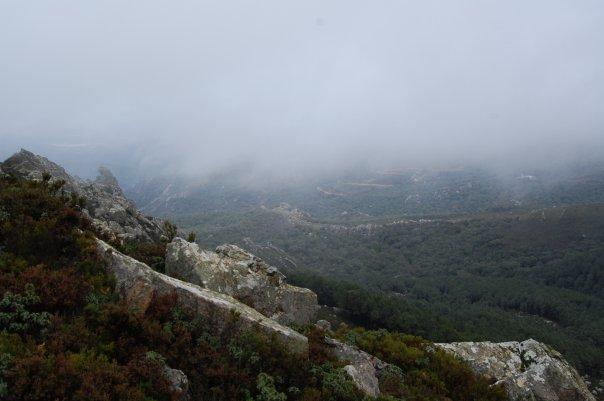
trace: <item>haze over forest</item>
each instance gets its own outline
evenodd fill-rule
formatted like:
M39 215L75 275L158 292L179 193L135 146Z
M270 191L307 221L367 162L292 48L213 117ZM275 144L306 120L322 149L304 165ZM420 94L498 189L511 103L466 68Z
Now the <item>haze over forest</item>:
M158 1L127 3L116 1L86 3L62 1L28 3L3 0L0 16L0 141L0 160L23 147L51 158L75 173L88 178L100 163L110 165L122 181L168 173L203 175L239 163L283 174L311 174L362 163L378 167L450 165L469 162L496 165L530 165L600 158L604 153L604 52L604 7L600 1L486 1L480 2L392 1L378 2L343 1L311 2L182 1L176 5Z

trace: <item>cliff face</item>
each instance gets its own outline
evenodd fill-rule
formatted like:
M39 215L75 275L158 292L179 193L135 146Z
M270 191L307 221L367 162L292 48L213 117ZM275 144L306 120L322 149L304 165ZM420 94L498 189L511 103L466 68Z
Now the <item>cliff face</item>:
M25 179L41 180L44 173L49 173L52 181L61 180L65 181L64 189L69 192L74 193L86 199L84 211L91 219L97 228L108 235L115 236L121 240L135 240L147 242L159 241L163 233L161 222L157 219L142 214L124 195L117 181L108 168L99 168L99 175L94 181L84 180L70 175L62 167L43 157L22 149L2 163L3 172Z
M526 401L594 401L595 397L590 393L585 383L576 370L563 358L561 354L542 343L531 339L521 342L506 342L502 343L480 342L470 342L435 344L440 348L457 356L470 364L473 370L478 374L487 376L499 384L503 384L511 400Z

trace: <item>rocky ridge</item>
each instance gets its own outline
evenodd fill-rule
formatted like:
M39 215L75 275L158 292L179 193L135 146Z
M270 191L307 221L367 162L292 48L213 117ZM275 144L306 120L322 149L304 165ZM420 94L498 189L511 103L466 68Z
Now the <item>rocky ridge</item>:
M228 322L234 321L237 329L242 330L258 327L262 331L270 335L275 335L291 348L293 352L307 353L307 339L303 335L268 318L256 310L242 303L227 295L206 289L193 284L176 279L155 271L145 264L119 252L101 240L97 240L97 249L116 279L116 290L120 297L139 312L144 313L152 302L154 296L172 293L176 293L181 304L195 311L201 315L212 319L212 326L219 332L225 329Z
M113 236L122 241L127 240L135 240L147 242L158 242L164 233L160 220L142 214L131 201L126 198L116 179L108 168L100 167L98 176L94 181L81 179L70 175L59 165L43 157L23 149L2 163L0 168L5 172L24 179L41 180L46 172L51 175L51 181L64 180L64 190L82 197L86 200L83 210L91 219L98 230L109 236Z

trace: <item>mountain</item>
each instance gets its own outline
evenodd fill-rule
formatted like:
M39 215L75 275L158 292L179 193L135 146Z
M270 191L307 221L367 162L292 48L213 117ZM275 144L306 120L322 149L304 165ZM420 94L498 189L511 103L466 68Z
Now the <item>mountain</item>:
M388 400L504 400L519 396L524 400L594 400L577 371L556 352L538 341L496 345L507 352L465 356L463 344L434 344L419 337L384 330L372 331L343 325L333 331L325 320L313 325L317 308L316 296L309 290L288 284L282 272L236 245L222 245L213 252L174 236L178 233L167 224L162 231L150 229L160 225L131 207L110 172L103 170L95 182L84 182L67 174L62 168L44 158L23 151L0 164L0 290L0 396L8 400L33 399L183 400L200 399L295 400L357 400L366 397ZM493 358L501 365L511 366L520 357L521 369L483 371L485 361L496 367ZM102 212L98 205L111 206L129 211L127 220L120 214ZM467 345L471 349L494 348L489 342ZM154 261L154 270L145 260Z

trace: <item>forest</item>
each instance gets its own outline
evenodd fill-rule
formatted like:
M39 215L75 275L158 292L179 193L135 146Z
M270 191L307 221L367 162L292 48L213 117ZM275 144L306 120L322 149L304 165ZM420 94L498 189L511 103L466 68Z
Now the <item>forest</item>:
M557 348L584 373L598 378L604 370L604 291L604 204L594 203L530 209L521 208L433 218L395 224L378 225L370 230L334 229L334 224L296 224L269 209L249 209L234 213L185 215L175 218L180 225L196 231L201 245L210 247L225 242L234 242L248 248L288 272L291 280L316 291L324 304L340 308L358 324L368 327L384 327L418 334L435 341L468 340L508 341L534 338Z

